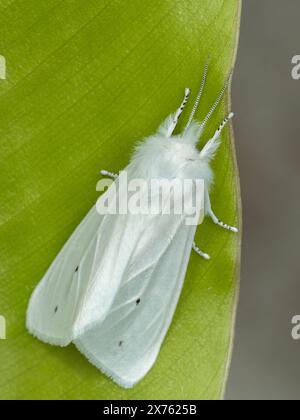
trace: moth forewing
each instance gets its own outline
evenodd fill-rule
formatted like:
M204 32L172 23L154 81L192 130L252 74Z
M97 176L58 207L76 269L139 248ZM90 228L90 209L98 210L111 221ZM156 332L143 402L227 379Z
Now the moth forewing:
M65 346L73 341L89 361L123 387L131 387L143 378L154 364L173 317L179 299L192 249L205 259L209 259L209 255L199 249L194 240L197 225L203 221L204 214L210 216L216 224L232 231L238 230L220 221L212 211L209 195L213 174L210 163L219 146L221 132L233 115L225 119L214 135L199 152L197 144L207 122L223 96L229 81L225 85L202 123L196 123L193 119L204 88L208 66L206 64L200 90L188 122L182 134L174 135L175 127L191 93L187 88L183 100L177 111L165 120L156 133L137 145L130 164L118 175L106 170L101 174L113 178L113 182L99 200L66 243L33 293L27 311L27 328L34 336L50 344ZM147 185L154 180L165 180L174 187L164 193L159 189L149 200ZM127 187L131 182L140 185L142 205L138 208L135 191ZM157 198L163 198L153 213L146 213ZM175 190L176 180L183 188ZM97 188L101 190L104 184L99 182ZM125 185L123 178L123 171L126 176ZM186 190L184 184L190 184Z

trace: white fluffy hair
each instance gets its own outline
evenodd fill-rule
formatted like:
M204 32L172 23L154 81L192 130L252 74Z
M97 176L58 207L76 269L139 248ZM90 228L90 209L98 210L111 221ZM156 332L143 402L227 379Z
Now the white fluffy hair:
M210 143L208 142L200 153L196 146L201 135L202 129L200 124L196 122L192 122L189 127L180 134L168 137L169 128L172 123L172 116L169 116L159 128L156 134L149 137L137 145L131 160L131 165L136 168L136 172L148 177L152 175L171 178L204 179L206 187L208 191L213 181L213 173L210 166L210 162L214 155L219 145L219 140Z

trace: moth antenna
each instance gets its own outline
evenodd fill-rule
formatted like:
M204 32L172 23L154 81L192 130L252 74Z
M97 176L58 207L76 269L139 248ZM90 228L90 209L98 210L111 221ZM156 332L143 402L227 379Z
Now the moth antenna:
M203 130L205 126L215 110L222 99L228 86L233 73L233 71L232 69L224 85L215 102L206 116L204 120L201 124L201 129Z
M189 127L193 119L195 113L199 104L201 98L205 85L208 71L209 63L210 59L208 59L205 64L204 69L201 85L195 102L188 121L186 125L185 130Z

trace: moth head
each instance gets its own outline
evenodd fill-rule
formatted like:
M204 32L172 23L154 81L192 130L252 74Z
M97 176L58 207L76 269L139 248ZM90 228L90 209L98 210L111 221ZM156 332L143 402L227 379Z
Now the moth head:
M180 140L187 146L186 150L193 148L197 151L196 147L207 123L222 99L230 82L232 70L226 80L224 85L210 109L201 123L194 120L194 116L198 107L205 86L209 62L207 61L205 65L201 85L193 107L188 119L188 121L182 133L176 137L173 134L179 118L187 102L190 95L190 89L186 88L184 98L179 109L166 120L159 129L159 133L172 141ZM212 138L207 142L199 153L199 160L208 162L213 158L220 143L219 140L221 132L225 126L233 116L233 113L230 113L218 128ZM180 148L180 144L174 146Z
M149 162L156 171L168 172L171 177L181 172L184 176L192 173L197 176L210 171L210 162L214 156L220 144L219 138L222 130L228 122L234 116L231 112L216 131L215 135L199 150L198 144L207 123L222 99L229 84L232 73L231 72L219 94L202 122L195 121L194 117L204 89L208 68L208 61L205 66L201 86L193 107L188 119L186 126L180 134L174 134L178 121L188 101L190 94L190 89L186 88L183 100L177 111L168 117L159 128L156 134L147 138L144 142L137 145L133 158L138 159L142 166L148 169Z

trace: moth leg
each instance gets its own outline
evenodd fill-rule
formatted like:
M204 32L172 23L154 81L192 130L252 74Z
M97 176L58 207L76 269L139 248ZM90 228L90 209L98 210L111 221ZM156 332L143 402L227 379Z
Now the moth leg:
M195 252L201 257L207 260L211 259L210 258L210 256L206 253L205 253L202 251L200 249L196 244L194 241L192 247Z
M214 136L212 137L211 142L214 142L220 137L221 133L230 120L234 117L234 113L232 112L230 112L224 119L223 121L215 132Z
M118 178L118 174L116 174L112 172L105 170L101 170L100 173L102 175L107 176L113 179L117 179Z
M231 231L237 233L238 231L237 227L231 226L223 222L214 214L212 210L211 210L209 214L209 215L212 219L214 223L223 228Z
M173 120L168 130L167 137L171 137L176 127L180 116L184 108L188 101L188 99L190 95L190 89L188 88L186 88L184 98L180 106L175 113L174 116Z
M206 214L212 219L214 223L223 228L236 233L238 232L238 229L223 222L215 215L211 207L211 205L208 191L206 191L205 194L205 199L206 197L205 204Z

